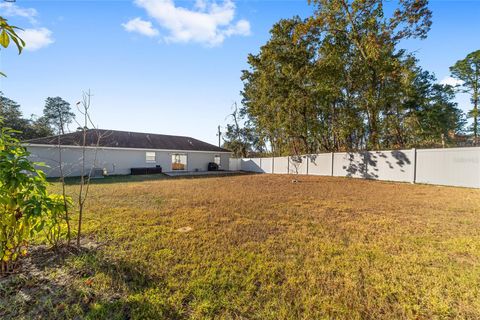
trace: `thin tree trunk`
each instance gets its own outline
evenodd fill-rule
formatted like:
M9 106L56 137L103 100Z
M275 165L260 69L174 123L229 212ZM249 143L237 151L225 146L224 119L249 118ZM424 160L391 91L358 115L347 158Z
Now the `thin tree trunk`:
M474 146L477 146L478 144L478 100L477 96L474 100L473 118L474 122L473 124L474 136Z
M67 243L69 247L71 243L71 228L69 216L68 204L66 198L65 177L63 169L63 161L62 154L60 137L58 137L59 160L60 180L61 178L62 188L63 204L64 206L65 218L67 225Z
M85 124L83 130L82 152L82 159L81 180L79 194L79 216L77 232L77 247L80 247L81 231L83 212L83 207L84 203L83 196L83 188L85 181L85 165L86 143L86 130L87 124L85 119Z

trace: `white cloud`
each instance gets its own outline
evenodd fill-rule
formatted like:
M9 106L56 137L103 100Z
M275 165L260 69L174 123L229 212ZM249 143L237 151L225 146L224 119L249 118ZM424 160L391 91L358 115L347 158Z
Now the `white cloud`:
M54 41L52 38L52 33L49 29L45 28L39 28L35 29L27 29L18 31L18 35L26 42L25 50L34 51L45 47L53 43Z
M22 17L28 19L31 23L35 23L36 22L35 18L38 14L36 9L32 8L22 8L13 3L3 2L1 3L0 4L0 11L2 15L9 17Z
M25 41L26 45L24 49L26 50L33 51L43 48L49 45L55 41L52 38L52 33L49 29L45 28L37 28L26 28L23 30L18 30L17 33L21 39ZM37 10L33 8L24 8L20 7L13 3L1 2L0 5L0 14L7 17L21 17L29 20L30 24L36 26L37 24L36 17L38 14Z
M207 7L207 2L204 0L196 0L195 3L195 8L196 8L200 11L205 11Z
M228 37L235 35L239 35L246 36L250 34L250 23L246 20L240 20L234 23L235 5L231 0L225 0L220 5L213 1L203 0L196 0L192 9L175 6L174 0L135 0L136 4L145 9L149 16L153 18L162 27L168 31L168 35L163 39L168 42L178 42L183 43L194 42L204 44L208 46L213 46L221 44Z
M226 36L237 35L241 35L246 36L250 35L250 23L246 20L241 19L233 27L229 27L225 32Z
M126 31L131 32L136 32L149 37L153 37L158 35L159 33L157 29L153 28L152 23L149 21L142 20L141 18L137 17L123 24L122 25Z
M449 85L453 86L462 85L463 83L462 81L454 78L450 76L446 76L448 77L444 77L440 82L440 84L445 85Z

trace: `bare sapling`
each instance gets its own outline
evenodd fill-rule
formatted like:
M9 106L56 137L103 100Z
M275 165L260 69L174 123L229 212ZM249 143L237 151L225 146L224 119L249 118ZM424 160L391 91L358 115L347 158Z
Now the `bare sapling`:
M75 120L77 123L81 132L81 138L80 145L81 149L80 172L80 182L77 201L78 207L78 220L76 246L80 247L83 217L85 205L89 194L89 191L92 174L97 161L97 155L102 135L91 119L90 109L91 105L91 95L90 90L86 92L83 92L82 101L78 102L76 106L82 118L82 124ZM91 150L93 153L93 160L90 164L87 158L87 152Z
M292 165L294 169L295 178L290 182L295 183L299 182L299 170L303 159L300 150L297 145L295 138L293 141L293 155L289 157L291 159L289 160Z
M61 138L60 131L58 134L57 145L59 157L59 168L60 180L62 188L62 189L64 216L67 228L67 245L70 246L72 237L71 232L71 226L69 212L69 207L70 205L67 199L68 199L66 194L65 175L63 164L62 147L61 142Z

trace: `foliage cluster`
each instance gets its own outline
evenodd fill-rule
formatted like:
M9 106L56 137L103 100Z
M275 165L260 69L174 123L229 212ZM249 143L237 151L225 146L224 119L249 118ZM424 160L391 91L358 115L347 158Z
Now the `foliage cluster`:
M44 233L51 245L57 245L62 235L62 227L65 221L63 214L64 206L64 196L49 193L47 189L48 184L44 173L35 167L36 164L29 161L27 151L13 135L15 131L2 125L4 121L0 119L0 260L2 273L12 271L19 256L26 255L29 241L35 234ZM70 199L65 200L70 204Z
M25 46L25 42L17 35L17 30L21 30L20 28L9 24L7 20L0 16L0 45L4 48L8 48L12 41L16 46L19 53L20 54ZM0 76L7 76L2 72L0 72Z
M469 94L473 107L468 114L469 117L473 119L471 130L473 132L474 144L478 146L478 139L480 134L479 129L479 125L480 115L479 111L480 93L480 50L478 50L468 54L465 58L456 62L450 69L453 77L461 81L461 85L459 85L461 91Z
M227 144L240 143L252 150L264 150L268 145L274 154L293 154L348 150L404 148L434 146L453 144L455 135L461 133L464 125L464 116L453 101L454 93L453 87L437 84L434 75L420 68L414 55L400 48L401 41L412 38L425 38L431 26L431 13L427 6L428 1L401 0L391 14L385 9L383 0L314 0L315 13L304 21L298 17L281 20L272 27L270 39L260 49L260 53L248 55L249 69L244 71L242 77L244 83L242 107L238 114L243 117L249 136L242 136L234 125L227 128Z
M5 123L11 128L18 131L14 133L15 137L21 140L25 140L49 136L56 134L64 134L68 129L68 125L73 122L75 115L72 111L69 103L64 100L60 97L48 97L45 101L45 105L42 116L31 115L30 119L24 117L19 104L15 101L7 97L0 91L0 116L3 117Z

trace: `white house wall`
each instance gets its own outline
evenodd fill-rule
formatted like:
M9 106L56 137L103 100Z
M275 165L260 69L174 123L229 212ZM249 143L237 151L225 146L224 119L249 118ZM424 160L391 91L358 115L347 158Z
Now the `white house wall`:
M215 155L219 155L221 160L220 167L224 170L228 170L230 154L226 153L205 152L169 151L125 149L103 148L98 148L95 155L95 150L87 147L85 155L86 171L93 167L98 168L106 169L109 175L121 175L130 174L130 169L137 167L153 167L160 165L165 173L171 171L171 156L175 153L187 154L187 171L193 171L197 170L202 171L207 171L209 162L214 162ZM60 177L59 154L59 150L57 146L27 146L28 151L31 153L30 160L37 162L44 162L49 168L43 168L48 177ZM81 175L82 155L82 148L62 147L62 159L65 176L77 176ZM153 163L146 163L146 152L155 152L157 160Z

